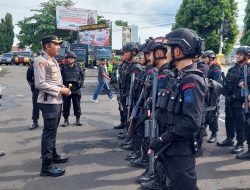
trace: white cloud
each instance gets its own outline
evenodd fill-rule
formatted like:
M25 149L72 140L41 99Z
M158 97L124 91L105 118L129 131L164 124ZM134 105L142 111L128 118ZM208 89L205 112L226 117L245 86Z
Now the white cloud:
M142 41L150 36L156 37L159 36L163 36L170 31L171 27L168 23L173 23L175 14L181 4L182 0L171 0L173 1L165 0L102 0L74 0L76 3L76 7L97 10L99 15L106 16L104 17L113 21L118 20L124 20L129 22L129 24L135 24L139 26L139 36ZM4 17L7 12L11 13L13 15L14 23L17 24L17 21L21 20L25 17L29 17L35 13L29 10L39 8L40 3L46 0L7 0L0 0L0 18ZM245 4L243 0L239 0L239 17L239 25L243 25L242 20L243 20L244 10ZM18 34L20 29L15 25L15 33ZM116 14L118 13L138 13L136 14ZM15 43L18 42L16 38Z

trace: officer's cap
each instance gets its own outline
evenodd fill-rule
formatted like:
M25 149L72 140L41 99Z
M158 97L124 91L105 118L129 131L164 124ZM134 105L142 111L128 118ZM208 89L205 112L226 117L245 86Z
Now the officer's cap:
M47 36L43 38L42 39L42 44L44 45L50 43L58 44L62 44L63 42L64 41L59 39L55 36L53 35L51 36Z

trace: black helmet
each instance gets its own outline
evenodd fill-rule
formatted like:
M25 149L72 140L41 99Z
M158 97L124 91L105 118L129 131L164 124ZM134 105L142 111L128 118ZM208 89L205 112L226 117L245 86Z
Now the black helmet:
M65 58L77 58L76 54L72 51L70 51L66 53Z
M190 29L185 28L181 28L173 31L167 34L165 37L168 41L167 42L167 46L175 47L179 47L181 48L183 53L185 56L185 58L191 58L197 55L201 55L201 52L204 50L205 46L204 40L200 38L197 34L197 33Z
M248 46L241 46L237 49L236 54L240 53L250 56L250 47Z
M140 45L141 44L137 43L132 42L127 44L129 52L130 51L137 51L135 52L139 53Z
M147 48L147 43L145 43L140 46L140 50L138 51L146 53L150 53Z
M167 52L167 47L165 43L162 42L164 41L153 41L155 42L151 44L150 51L154 51L154 52L159 49L163 50L166 54Z
M131 51L129 49L129 48L128 44L127 44L123 46L121 51L124 53L125 52Z
M215 51L209 50L208 50L204 52L203 51L202 56L203 58L207 57L210 58L215 59L216 57L215 53L213 52Z

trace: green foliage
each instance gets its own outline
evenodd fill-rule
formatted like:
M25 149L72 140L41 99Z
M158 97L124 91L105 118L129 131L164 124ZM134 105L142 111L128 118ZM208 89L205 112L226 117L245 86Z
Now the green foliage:
M209 49L218 52L220 43L220 36L219 31L221 27L221 23L223 22L223 10L225 16L224 18L229 20L230 24L228 33L224 37L224 42L223 53L228 54L233 47L237 39L238 32L238 28L236 23L237 9L237 3L233 0L183 0L183 1L177 13L176 18L176 23L173 27L174 29L178 28L185 27L195 30L200 36L206 40L206 49Z
M98 15L97 18L97 24L105 24L110 22L110 20L104 18L104 16Z
M127 21L117 20L116 19L115 23L117 26L121 26L128 27L128 22Z
M73 31L65 30L61 30L56 28L56 6L65 6L69 7L74 5L74 2L71 0L50 0L50 1L42 3L41 4L41 8L37 10L31 10L35 12L34 16L24 18L21 22L20 20L17 25L21 28L20 32L17 36L20 42L19 47L30 46L32 50L32 51L37 52L42 49L41 48L41 40L44 36L51 35L55 35L64 40L68 41L72 43L73 42L77 39L77 32Z
M15 35L14 34L14 29L12 15L8 13L7 12L4 19L1 19L0 26L0 54L6 52L11 51L11 50L14 40Z
M245 14L244 23L244 32L242 37L240 41L242 45L246 45L250 46L250 1L248 0L247 3L245 10L246 16Z

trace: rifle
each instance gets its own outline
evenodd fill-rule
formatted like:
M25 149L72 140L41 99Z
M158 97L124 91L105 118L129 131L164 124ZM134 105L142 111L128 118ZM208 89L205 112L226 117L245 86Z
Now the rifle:
M247 73L247 64L245 64L244 67L244 88L242 90L242 96L244 96L244 102L245 106L244 107L245 113L249 113L248 102L249 91L248 87L247 76L248 78Z
M158 74L159 73L154 73L153 81L152 92L152 107L151 120L146 120L145 123L145 128L147 128L149 127L148 132L149 132L150 142L151 143L157 138L159 134L157 125L155 117L156 99L157 92ZM154 153L151 153L149 160L149 171L152 173L154 173ZM148 129L144 129L146 130Z
M131 112L132 102L132 97L133 93L132 95L134 83L135 75L136 74L132 73L130 84L130 88L129 95L127 101L128 108L127 115L127 122L129 122Z
M123 108L121 104L121 95L120 86L119 82L120 78L119 70L117 68L116 73L117 87L117 97L119 109L121 111L123 111Z
M145 93L145 86L143 86L143 87L138 100L132 111L131 115L129 120L130 122L127 134L126 139L129 139L133 133L134 129L133 123L134 119L138 113L139 107L143 99L143 97ZM145 80L146 83L149 80L150 76L147 76Z

